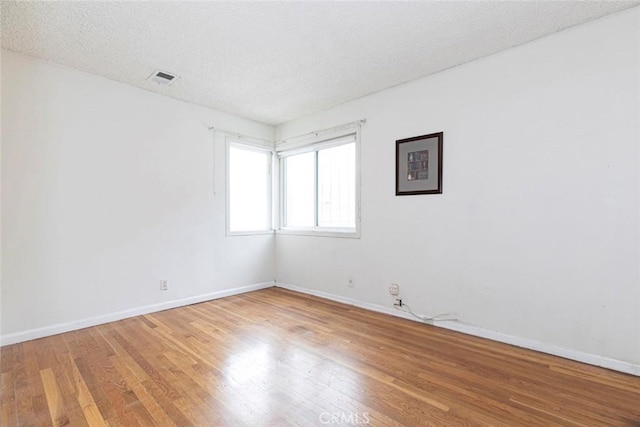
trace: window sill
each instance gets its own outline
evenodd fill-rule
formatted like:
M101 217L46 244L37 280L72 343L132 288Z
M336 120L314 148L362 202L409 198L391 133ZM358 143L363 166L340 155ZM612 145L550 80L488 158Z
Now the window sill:
M323 228L317 228L319 229L311 228L307 229L301 228L285 228L276 230L276 234L289 235L309 236L316 237L324 237L345 238L360 239L360 234L359 230L354 230L344 231L339 229Z
M274 230L270 230L248 231L228 231L227 229L226 236L232 237L235 236L244 236L261 235L265 235L274 234Z

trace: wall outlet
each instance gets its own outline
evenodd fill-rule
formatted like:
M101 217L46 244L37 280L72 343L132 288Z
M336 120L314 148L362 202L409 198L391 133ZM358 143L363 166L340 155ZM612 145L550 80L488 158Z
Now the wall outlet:
M347 286L351 288L353 288L355 284L355 280L353 276L349 275L347 278Z
M163 291L167 291L168 289L168 280L160 280L160 290Z
M389 286L389 294L395 296L399 295L399 285L397 284L392 284L390 285Z

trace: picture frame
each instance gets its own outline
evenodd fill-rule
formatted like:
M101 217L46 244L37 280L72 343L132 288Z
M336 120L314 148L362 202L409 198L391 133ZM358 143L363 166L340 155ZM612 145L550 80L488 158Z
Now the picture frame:
M396 140L396 196L430 194L442 194L443 135L443 131L404 139Z

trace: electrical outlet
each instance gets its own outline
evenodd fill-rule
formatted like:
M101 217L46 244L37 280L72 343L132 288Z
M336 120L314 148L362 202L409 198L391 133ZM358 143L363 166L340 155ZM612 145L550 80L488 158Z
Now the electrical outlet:
M168 289L168 281L166 280L160 280L160 290L163 291L167 291Z
M395 296L399 295L399 285L397 284L391 284L389 287L389 294Z
M349 275L347 278L347 286L351 288L353 288L355 284L355 280L353 276Z

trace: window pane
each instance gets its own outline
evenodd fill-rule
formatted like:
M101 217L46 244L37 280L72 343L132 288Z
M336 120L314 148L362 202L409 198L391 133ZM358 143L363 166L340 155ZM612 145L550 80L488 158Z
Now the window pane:
M270 152L247 149L231 145L229 149L229 200L230 204L229 211L230 231L244 231L267 230L271 228L270 219L270 210L269 191L270 181L269 172Z
M285 186L284 190L285 196L285 216L286 226L300 227L301 226L315 226L315 217L314 213L315 205L315 152L310 152L302 154L290 156L285 158Z
M355 213L356 201L355 143L351 143L318 151L318 225L328 227L356 227L356 217Z

